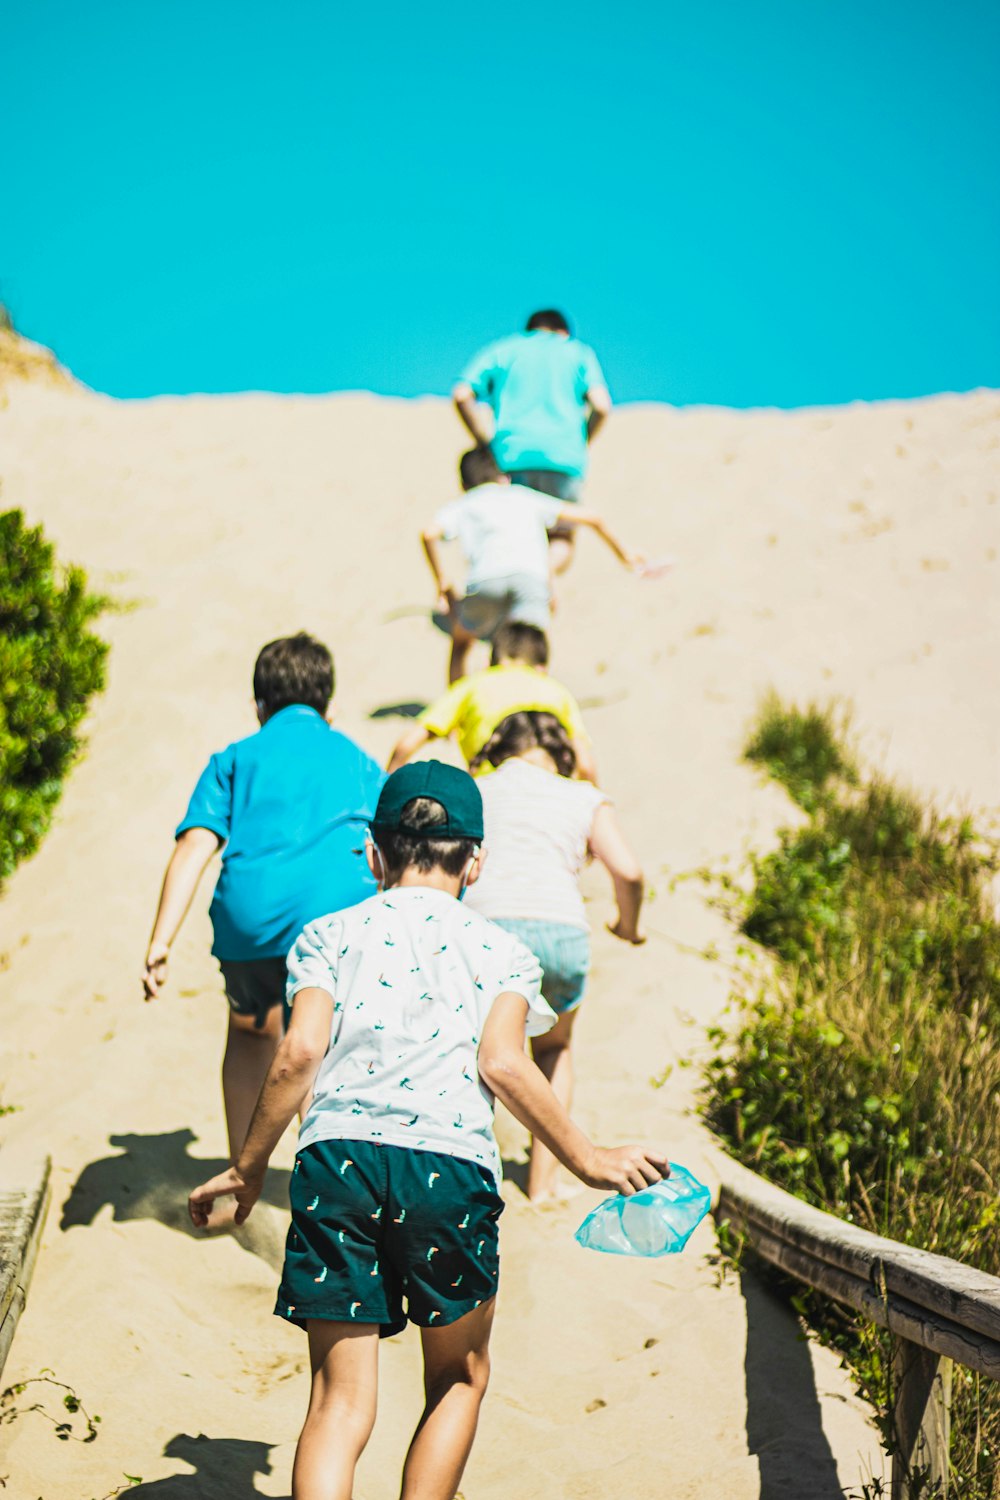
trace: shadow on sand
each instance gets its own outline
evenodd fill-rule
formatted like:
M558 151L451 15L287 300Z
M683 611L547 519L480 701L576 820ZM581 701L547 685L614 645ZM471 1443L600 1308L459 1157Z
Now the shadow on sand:
M109 1136L109 1144L121 1153L88 1164L80 1174L63 1207L60 1228L65 1231L76 1226L90 1226L103 1207L111 1205L115 1222L149 1219L192 1237L205 1238L204 1232L195 1230L188 1217L187 1198L193 1188L229 1167L227 1158L195 1158L188 1149L197 1138L188 1127L157 1135L123 1134ZM282 1235L268 1215L255 1214L233 1237L246 1249L273 1265L280 1264ZM289 1170L270 1168L267 1174L261 1202L281 1211L288 1211Z
M164 1457L179 1459L193 1467L194 1472L141 1484L127 1490L128 1496L143 1500L251 1500L262 1493L255 1486L255 1476L271 1474L270 1454L273 1445L243 1439L215 1439L202 1435L177 1434L164 1448Z
M758 1276L744 1269L740 1276L747 1317L747 1345L745 1363L747 1403L747 1438L749 1452L757 1457L760 1471L760 1500L786 1500L793 1494L797 1500L842 1500L843 1491L837 1475L836 1464L823 1429L821 1411L808 1344L789 1305Z
M416 701L408 701L398 703L379 706L369 712L368 717L374 720L393 717L399 717L411 719L417 718L427 707L427 703Z

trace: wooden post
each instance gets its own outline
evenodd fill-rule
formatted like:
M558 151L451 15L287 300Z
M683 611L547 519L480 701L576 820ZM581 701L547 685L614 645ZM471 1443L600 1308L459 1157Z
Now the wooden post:
M892 1468L892 1500L947 1500L948 1486L952 1361L904 1339L897 1339L894 1355L894 1452Z

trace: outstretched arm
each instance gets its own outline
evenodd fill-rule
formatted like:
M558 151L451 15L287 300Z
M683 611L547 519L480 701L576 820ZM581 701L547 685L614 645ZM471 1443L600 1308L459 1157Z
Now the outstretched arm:
M312 986L296 993L290 1027L278 1047L263 1084L242 1150L233 1166L194 1190L189 1197L189 1214L196 1227L206 1227L216 1197L233 1195L238 1203L234 1222L242 1225L259 1198L270 1157L307 1094L312 1091L318 1068L329 1047L334 1003L331 994Z
M668 1156L662 1149L635 1145L616 1148L598 1147L575 1125L538 1067L525 1054L524 1045L527 1002L515 992L505 992L497 997L486 1020L479 1049L479 1072L485 1083L523 1125L557 1157L567 1169L590 1187L609 1188L629 1196L669 1174Z
M489 445L490 439L489 434L485 432L479 418L475 394L471 386L466 382L459 382L453 387L452 396L455 408L460 419L478 446L484 447Z
M441 599L450 607L454 600L454 589L446 574L441 561L439 544L442 539L442 531L438 528L424 530L421 534L421 542Z
M560 508L559 522L588 528L599 536L621 562L630 569L636 569L642 566L644 558L639 554L628 551L610 531L601 516L593 512L578 509L575 505Z
M191 827L181 834L176 843L165 874L143 971L143 987L146 1000L156 998L166 981L170 948L185 917L204 870L223 842L214 831L201 827Z
M593 821L588 845L590 853L604 865L612 878L618 910L617 920L607 929L624 941L637 945L645 941L639 930L639 916L644 894L644 884L642 870L622 831L614 808L605 802L597 809Z
M418 722L409 726L400 737L387 764L387 770L390 774L406 763L421 749L426 742L436 736Z

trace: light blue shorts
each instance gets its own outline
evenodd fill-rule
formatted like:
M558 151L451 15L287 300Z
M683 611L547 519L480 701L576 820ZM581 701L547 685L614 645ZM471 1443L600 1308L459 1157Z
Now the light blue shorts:
M548 583L531 575L515 574L493 580L487 580L469 590L456 604L456 613L460 623L468 633L483 641L491 641L499 626L510 620L534 625L543 630L548 630L550 623L550 599ZM451 633L451 617L436 612L432 617L435 624L447 633Z
M541 993L558 1016L574 1011L583 999L590 966L590 935L588 930L561 923L516 918L494 919L499 926L519 939L536 957L543 971Z

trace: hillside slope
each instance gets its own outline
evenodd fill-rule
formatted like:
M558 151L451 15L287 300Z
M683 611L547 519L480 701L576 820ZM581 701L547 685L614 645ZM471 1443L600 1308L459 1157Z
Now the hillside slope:
M37 1143L54 1155L57 1200L6 1377L20 1380L48 1365L104 1417L97 1443L64 1446L31 1414L0 1431L0 1467L10 1497L80 1500L141 1474L151 1500L284 1494L306 1390L304 1340L270 1316L283 1223L277 1208L261 1209L243 1239L198 1240L184 1227L183 1198L225 1149L217 1078L226 1015L208 948L207 886L176 950L168 999L143 1007L137 975L172 829L208 752L251 730L250 669L261 642L304 625L327 639L336 653L340 725L384 757L404 721L380 711L432 697L443 683L445 647L426 619L431 597L415 534L451 492L460 432L444 402L251 396L126 403L31 382L8 388L0 498L44 523L60 550L131 607L104 622L113 644L108 691L94 712L89 752L71 779L52 834L0 902L8 966L0 975L4 1100L21 1108L4 1122L6 1150ZM668 895L668 874L737 855L749 839L765 840L788 807L738 762L742 732L760 691L853 698L872 753L895 771L958 802L995 802L1000 716L995 695L1000 395L790 414L634 408L617 413L598 446L589 497L636 547L680 558L671 580L640 584L584 537L554 624L554 668L584 702L604 777L655 887L646 948L626 951L602 930L608 895L598 872L588 875L597 967L579 1027L579 1118L601 1140L661 1135L675 1157L699 1171L704 1137L689 1111L705 1030L724 1006L728 971L689 950L731 939L688 887ZM645 1263L586 1255L570 1236L595 1194L538 1212L509 1183L494 1384L463 1491L469 1500L585 1500L665 1494L726 1500L830 1500L876 1462L877 1443L832 1356L802 1345L791 1322L753 1283L716 1286L707 1225L680 1259ZM384 1348L382 1421L362 1472L358 1499L388 1493L419 1406L416 1343L407 1337ZM505 1122L505 1155L520 1156L521 1134Z

